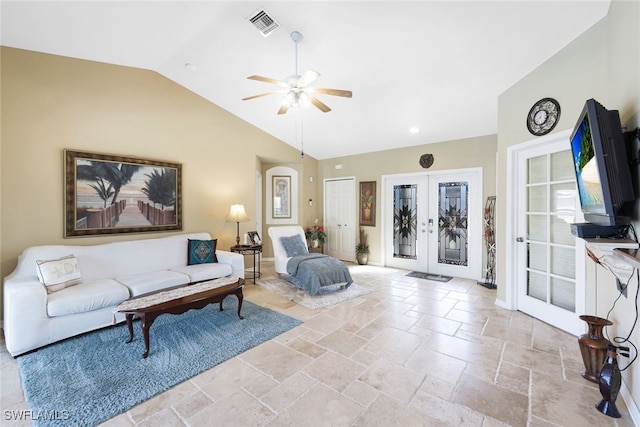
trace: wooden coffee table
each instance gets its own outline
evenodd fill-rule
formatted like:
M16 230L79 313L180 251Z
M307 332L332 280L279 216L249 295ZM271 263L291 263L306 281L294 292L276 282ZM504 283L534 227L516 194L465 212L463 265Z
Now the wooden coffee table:
M185 285L141 295L128 299L116 307L114 311L124 313L130 336L126 343L132 342L134 336L132 320L134 316L140 318L145 346L145 351L142 358L147 358L149 354L149 330L156 318L162 314L181 314L192 309L200 309L211 303L220 303L220 311L223 311L222 302L228 295L235 294L238 299L238 318L243 319L245 318L240 314L243 300L243 291L244 279L235 276L198 283L193 285Z

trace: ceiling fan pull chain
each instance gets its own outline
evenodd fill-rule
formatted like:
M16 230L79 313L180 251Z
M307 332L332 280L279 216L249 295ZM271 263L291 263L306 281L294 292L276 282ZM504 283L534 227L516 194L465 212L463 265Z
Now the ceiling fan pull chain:
M304 133L303 118L301 110L300 112L300 119L301 139L301 158L304 158Z

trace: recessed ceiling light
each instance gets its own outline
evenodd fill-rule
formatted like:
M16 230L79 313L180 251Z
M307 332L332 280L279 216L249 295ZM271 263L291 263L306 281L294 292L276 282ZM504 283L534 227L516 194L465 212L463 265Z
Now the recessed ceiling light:
M409 130L410 133L415 134L419 133L419 128L415 126L413 128L412 126Z
M188 62L184 64L185 68L187 68L189 70L194 72L197 71L197 66L196 66L193 64Z

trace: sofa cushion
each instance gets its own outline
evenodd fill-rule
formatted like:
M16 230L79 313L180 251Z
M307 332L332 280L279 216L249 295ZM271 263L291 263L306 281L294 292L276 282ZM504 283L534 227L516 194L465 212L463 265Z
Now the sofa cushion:
M296 234L297 235L279 237L288 257L291 257L308 254L308 250L300 235Z
M79 285L66 288L57 292L48 295L47 302L47 313L49 317L55 317L81 313L100 309L102 308L114 306L129 298L129 291L126 287L111 279L103 279L83 283Z
M80 271L78 267L77 260L75 256L71 254L61 258L46 260L36 260L37 269L37 273L40 281L45 287L48 293L59 291L69 286L76 285L82 282Z
M169 287L186 284L190 282L188 275L178 272L170 270L159 270L150 272L118 277L115 280L130 289L131 296L135 296L146 293L155 291Z
M171 270L188 275L191 283L200 282L206 280L210 280L231 275L233 273L233 269L230 264L222 263L210 263L206 264L198 264L175 268Z
M188 239L188 243L187 247L188 251L187 258L187 264L189 265L209 263L217 263L216 251L217 239L209 240L198 240Z

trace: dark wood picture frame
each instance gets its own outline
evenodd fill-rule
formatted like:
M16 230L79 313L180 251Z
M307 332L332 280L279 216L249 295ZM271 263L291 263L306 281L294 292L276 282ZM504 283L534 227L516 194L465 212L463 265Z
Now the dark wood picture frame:
M259 233L256 231L249 231L248 234L249 245L253 246L257 246L262 244L262 242Z
M134 233L182 230L182 164L176 163L114 155L76 151L64 149L65 190L65 222L64 237L91 236L124 233Z
M360 182L360 226L375 226L376 214L376 181L366 181L364 182Z

